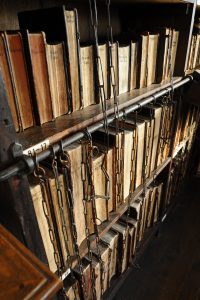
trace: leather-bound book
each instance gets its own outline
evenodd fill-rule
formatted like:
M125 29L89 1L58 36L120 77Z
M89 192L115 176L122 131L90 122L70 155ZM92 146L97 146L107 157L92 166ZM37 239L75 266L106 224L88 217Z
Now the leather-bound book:
M128 224L129 228L129 235L128 250L129 262L131 263L134 256L135 256L136 252L136 247L138 240L137 242L138 228L138 221L125 214L119 219L125 224Z
M138 59L137 61L138 51L138 42L135 42L131 41L130 48L130 66L129 83L129 90L132 90L136 88L137 71L137 67Z
M119 94L126 93L124 92L128 92L129 88L129 75L130 57L130 45L119 45L118 48L118 71L119 89Z
M137 75L137 88L142 88L147 86L147 56L148 50L149 32L142 34L139 39L139 48L138 52Z
M112 63L112 69L109 69L109 83L110 89L109 94L109 98L113 98L114 97L113 86L114 85L115 85L116 97L119 93L119 76L118 59L118 42L114 42L110 47L111 47Z
M167 60L168 51L169 43L169 39L170 29L165 27L161 28L158 28L157 31L159 32L158 47L157 59L156 66L156 82L159 83L163 82L166 78L165 75L165 71Z
M156 69L157 55L158 43L159 35L157 34L149 34L148 50L147 65L147 86L148 86L156 82Z
M108 60L108 47L107 43L102 43L98 45L99 58L96 66L98 69L99 78L98 79L100 85L103 86L104 86L104 93L102 93L102 100L108 99ZM97 97L96 102L99 102L100 100L100 96L98 86L96 86L97 92ZM105 92L105 96L104 94Z

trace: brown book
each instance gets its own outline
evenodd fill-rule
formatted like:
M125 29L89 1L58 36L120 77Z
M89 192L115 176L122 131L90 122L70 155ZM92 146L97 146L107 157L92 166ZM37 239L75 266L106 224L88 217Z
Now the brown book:
M49 80L46 55L46 45L45 34L42 32L38 33L28 33L28 40L31 62L33 78L35 94L37 104L37 108L39 116L39 120L40 124L42 124L50 121L53 119L53 115L51 95Z
M5 34L5 39L7 44L8 54L11 65L11 70L13 78L13 82L17 99L19 110L22 128L23 129L29 128L29 127L33 126L34 122L33 118L31 98L26 63L24 54L23 43L21 35L19 32L11 34Z
M0 67L3 79L9 105L15 128L17 132L18 132L20 128L20 123L19 125L20 120L18 120L17 108L16 105L18 105L15 93L14 94L14 90L9 63L6 52L6 46L5 37L3 33L1 33L0 36Z
M80 48L81 64L82 86L83 84L83 106L86 107L90 105L95 104L95 93L94 88L95 90L94 70L94 62L93 51L93 47L92 45L90 46L83 46Z
M68 113L68 109L67 88L66 77L64 63L64 45L63 43L55 44L49 44L45 43L46 53L47 67L48 71L49 81L51 96L53 115L54 118L65 114Z
M130 46L123 46L119 45L118 48L118 71L119 89L119 94L121 94L129 91L129 74L130 56Z
M108 260L108 288L112 277L116 274L117 262L117 253L118 237L118 233L111 230L110 230L104 234L102 238L101 236L101 240L108 245L110 253L109 254L110 258Z
M87 256L82 258L83 273L85 284L85 288L86 294L84 294L84 290L82 288L80 284L80 286L82 293L81 299L88 300L93 299L92 293L91 276L91 271L89 259L88 260ZM96 260L95 260L92 266L93 267L97 270L95 270L95 274L99 277L99 262ZM81 274L78 265L75 267L75 271L77 274L78 279L80 278L81 281ZM95 286L98 285L95 281ZM96 265L96 268L95 267Z
M128 255L127 257L128 249L128 242L129 226L122 224L124 223L117 222L116 223L112 225L112 230L116 231L119 235L117 250L118 254L117 261L117 273L120 274L124 272L126 270L128 262Z
M170 74L170 66L171 62L170 59L171 55L172 43L172 33L173 31L170 27L168 35L168 42L167 53L165 67L165 79L168 79Z
M193 69L195 69L198 64L197 61L199 48L200 42L200 34L197 34L196 39L195 49L194 52L193 65Z
M132 159L132 155L134 135L134 130L126 130L128 129L124 130L123 139L124 139L123 144L124 142L123 149L124 150L123 157L123 202L125 202L125 201L129 195L130 190L131 178L131 172L132 164L134 164L131 159Z
M137 88L142 88L147 86L147 61L148 45L149 33L145 33L140 36L139 45L138 56L138 60L137 67L138 65L137 74Z
M70 77L71 81L71 85L72 101L73 111L78 110L82 107L82 96L80 92L81 85L79 73L79 65L80 61L79 52L79 43L77 39L78 35L78 16L77 11L78 10L75 9L71 10L64 10L65 24L66 27L67 41L69 60Z
M161 211L161 202L162 198L161 200L162 195L163 183L161 183L156 187L155 202L154 218L154 222L157 222L161 214L160 215Z
M156 69L157 55L158 43L159 35L157 34L149 34L148 48L147 61L147 86L151 85L151 84L155 83L156 79Z
M129 90L132 90L136 88L137 71L137 67L138 59L137 60L138 52L138 42L135 42L131 41L130 48L130 67L129 84Z
M119 93L119 75L118 70L119 72L118 65L118 42L116 42L111 45L112 64L113 67L111 72L111 70L109 70L112 74L109 73L110 78L111 77L109 82L110 86L110 97L108 98L112 98L114 97L113 88L112 84L113 85L115 84L116 97Z
M53 229L52 234L55 239L55 241L56 251L59 252L58 247L56 240L54 228L54 224L52 218L51 210L49 202L48 193L45 185L42 193L42 191L41 187L37 179L32 177L29 178L30 186L30 190L32 197L33 204L38 224L43 242L47 258L50 270L53 272L57 272L57 268L54 257L54 250L53 245L50 238L49 231L48 222L45 213L48 213L49 219L51 225L52 231ZM45 200L46 206L44 203Z

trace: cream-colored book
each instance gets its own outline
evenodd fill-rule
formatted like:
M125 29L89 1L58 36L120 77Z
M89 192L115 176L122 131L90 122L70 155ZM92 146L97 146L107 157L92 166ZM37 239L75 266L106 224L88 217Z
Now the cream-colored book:
M110 98L113 98L114 96L113 84L114 86L115 84L115 88L116 96L117 96L119 92L119 81L118 64L118 42L116 42L111 45L112 64L112 70L110 70L110 74L109 72L111 78L109 79L110 81Z
M129 86L129 90L132 90L136 88L136 84L137 68L137 63L138 47L138 43L136 42L131 41L130 48L130 75Z
M139 51L140 55L138 55L138 77L137 86L138 88L142 88L147 86L147 67L148 51L148 47L149 33L144 33L146 34L141 35L139 44L140 42Z
M98 45L98 50L99 54L98 65L99 83L102 86L104 86L105 95L105 99L108 99L108 53L107 44L105 43L103 44ZM102 100L104 100L103 98ZM104 95L103 96L104 98Z
M89 46L81 46L80 50L81 62L81 73L82 77L83 97L83 103L84 107L86 107L95 103L95 89L94 70L94 63L93 50L93 46L91 45Z
M157 54L158 44L159 34L149 34L148 49L147 66L147 86L151 85L151 84L155 83L156 79L156 70Z
M118 65L119 71L118 71L119 89L119 94L121 94L129 91L129 74L130 56L130 46L120 46L119 44L118 51Z

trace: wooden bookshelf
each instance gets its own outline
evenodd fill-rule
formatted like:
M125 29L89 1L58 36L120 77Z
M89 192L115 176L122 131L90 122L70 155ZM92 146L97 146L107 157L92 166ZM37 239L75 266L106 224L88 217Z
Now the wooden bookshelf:
M102 111L101 104L95 104L97 105L92 105L81 110L73 112L72 114L63 116L56 119L55 121L49 122L41 126L36 126L28 129L23 132L18 134L18 140L22 145L24 150L27 149L34 148L43 150L51 144L55 143L61 139L65 137L69 136L78 131L82 130L88 126L97 122L103 120L103 116ZM127 107L138 102L143 99L156 93L170 86L172 82L168 81L164 82L161 84L153 84L150 86L145 88L132 90L131 92L122 94L118 96L119 104L119 110L122 110ZM114 113L114 106L113 99L109 99L111 100L107 100L107 114L108 116ZM173 77L173 83L177 83L181 81L182 77ZM36 152L40 152L39 150Z

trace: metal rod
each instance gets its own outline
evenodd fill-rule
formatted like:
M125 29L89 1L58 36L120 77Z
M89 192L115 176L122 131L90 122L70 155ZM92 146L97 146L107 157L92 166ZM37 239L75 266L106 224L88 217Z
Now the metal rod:
M136 103L119 112L119 117L121 117L125 114L132 112L149 103L157 99L175 89L193 80L193 76L189 75L184 78L180 81L165 88L161 90L150 96L146 97L142 99ZM18 172L25 172L28 166L25 161L18 161L17 163L13 164L0 172L0 182L7 180L11 177L21 173ZM62 140L63 147L66 147L75 142L85 137L84 131L80 131ZM42 161L48 157L52 154L51 148L49 148L37 154L37 161L38 163ZM91 133L95 132L96 130L100 129L104 126L103 121L98 122L86 128ZM61 150L61 146L59 142L52 145L55 153L59 152ZM109 116L107 120L109 124L114 121L116 115L112 114L114 115ZM32 167L28 171L32 173L34 164L32 161ZM34 158L31 159L34 160ZM29 160L30 162L30 157Z

